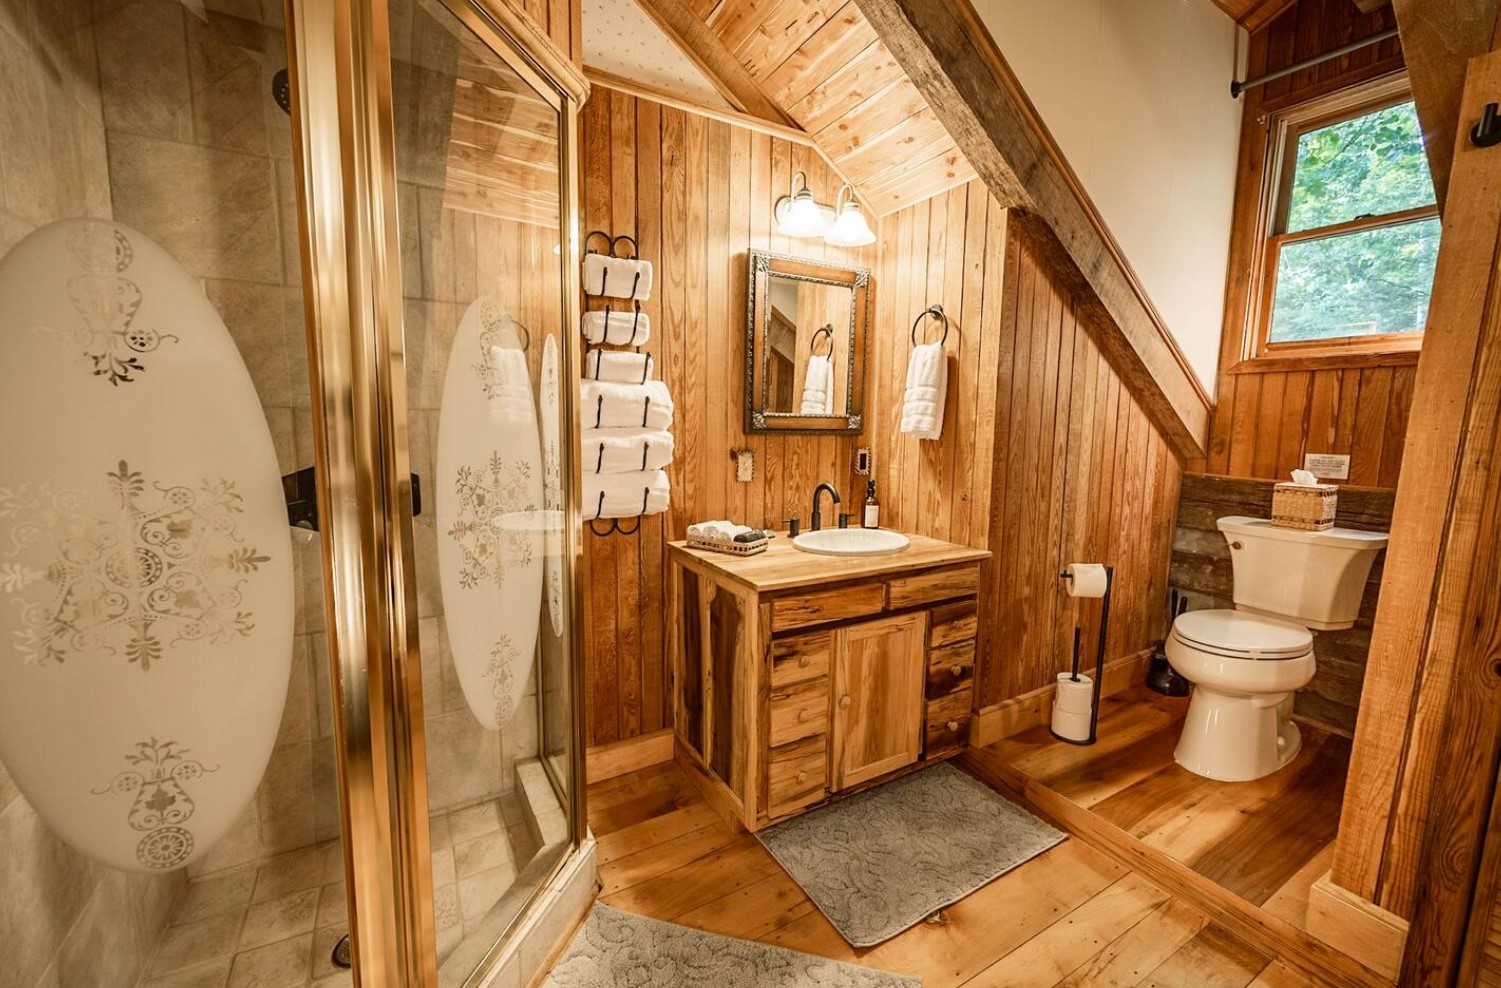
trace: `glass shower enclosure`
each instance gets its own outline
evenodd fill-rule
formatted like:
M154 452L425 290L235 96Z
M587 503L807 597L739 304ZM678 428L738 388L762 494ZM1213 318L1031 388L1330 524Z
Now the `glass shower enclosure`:
M0 988L259 985L476 986L530 972L593 891L578 792L582 772L575 586L579 522L574 483L577 196L573 163L583 78L506 5L456 0L128 0L19 0L0 12L0 332L9 352L0 369L0 914Z

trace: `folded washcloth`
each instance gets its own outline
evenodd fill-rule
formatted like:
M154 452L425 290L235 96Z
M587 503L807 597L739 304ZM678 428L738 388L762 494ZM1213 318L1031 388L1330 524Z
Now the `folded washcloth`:
M664 467L672 461L675 444L672 433L664 431L643 431L638 428L614 428L598 429L584 428L582 435L582 473L620 473L656 470Z
M937 440L941 437L946 400L947 378L947 356L942 342L935 342L915 347L910 356L899 431L922 439Z
M627 518L645 514L656 514L666 510L670 502L670 485L666 474L660 470L613 474L586 474L583 479L583 496L582 507L584 520L619 518Z
M536 426L535 404L524 350L514 347L491 346L488 351L487 365L484 369L483 386L486 396L490 420L497 426Z
M806 367L799 414L806 415L829 415L833 413L833 368L831 356L811 355Z
M584 314L582 320L582 330L587 341L592 344L606 344L632 346L642 346L650 340L650 318L645 314L632 311L620 312L591 311Z
M733 524L727 520L703 522L688 526L687 535L695 537L729 542L734 540L737 536L753 531L749 526Z
M633 258L618 258L596 253L585 254L583 266L583 285L585 293L592 296L645 300L650 296L653 279L653 270L650 262Z
M650 430L667 430L672 424L674 405L666 385L660 381L650 381L643 384L628 384L586 380L581 382L580 420L584 428L632 428Z
M652 379L654 368L654 359L651 354L625 351L595 350L585 353L582 376L587 379L621 383L644 383Z

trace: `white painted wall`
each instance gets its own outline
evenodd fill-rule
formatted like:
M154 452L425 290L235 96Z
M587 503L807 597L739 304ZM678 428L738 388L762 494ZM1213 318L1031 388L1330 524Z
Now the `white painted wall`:
M1213 394L1221 333L1241 104L1228 96L1240 29L1208 0L974 0L974 5L1107 224L1201 382Z

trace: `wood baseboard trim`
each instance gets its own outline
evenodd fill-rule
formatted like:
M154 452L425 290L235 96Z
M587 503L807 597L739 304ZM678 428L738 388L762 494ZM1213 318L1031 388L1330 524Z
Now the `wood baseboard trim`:
M971 747L984 747L1037 726L1047 726L1051 721L1056 686L1050 685L983 709L976 715L970 741ZM1106 663L1102 686L1102 697L1116 695L1144 682L1155 649L1147 649Z
M672 761L674 756L674 734L670 728L639 736L589 748L586 753L586 778L590 785L658 764Z
M1395 983L1399 974L1409 926L1408 921L1333 883L1327 872L1311 887L1307 921L1308 933L1357 960Z
M973 775L1002 792L1030 805L1035 811L1172 895L1183 899L1236 936L1262 952L1280 958L1315 983L1360 988L1391 988L1392 982L1330 944L1269 913L1079 805L1033 781L1028 780L976 749L968 749L958 760Z

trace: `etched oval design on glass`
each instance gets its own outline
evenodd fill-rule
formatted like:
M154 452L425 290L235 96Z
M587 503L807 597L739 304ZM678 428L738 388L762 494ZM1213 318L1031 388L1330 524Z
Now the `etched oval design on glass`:
M49 828L82 852L116 868L146 872L181 868L203 853L242 815L264 773L280 724L292 659L293 572L286 510L272 438L244 360L198 282L165 251L141 233L107 221L70 218L36 230L0 259L0 334L7 356L0 366L0 593L0 760Z
M498 730L510 723L528 690L542 607L543 555L543 466L535 400L526 353L514 325L502 307L487 295L471 304L460 324L448 362L441 400L436 465L436 517L439 576L451 655L465 699L478 721L488 729Z

